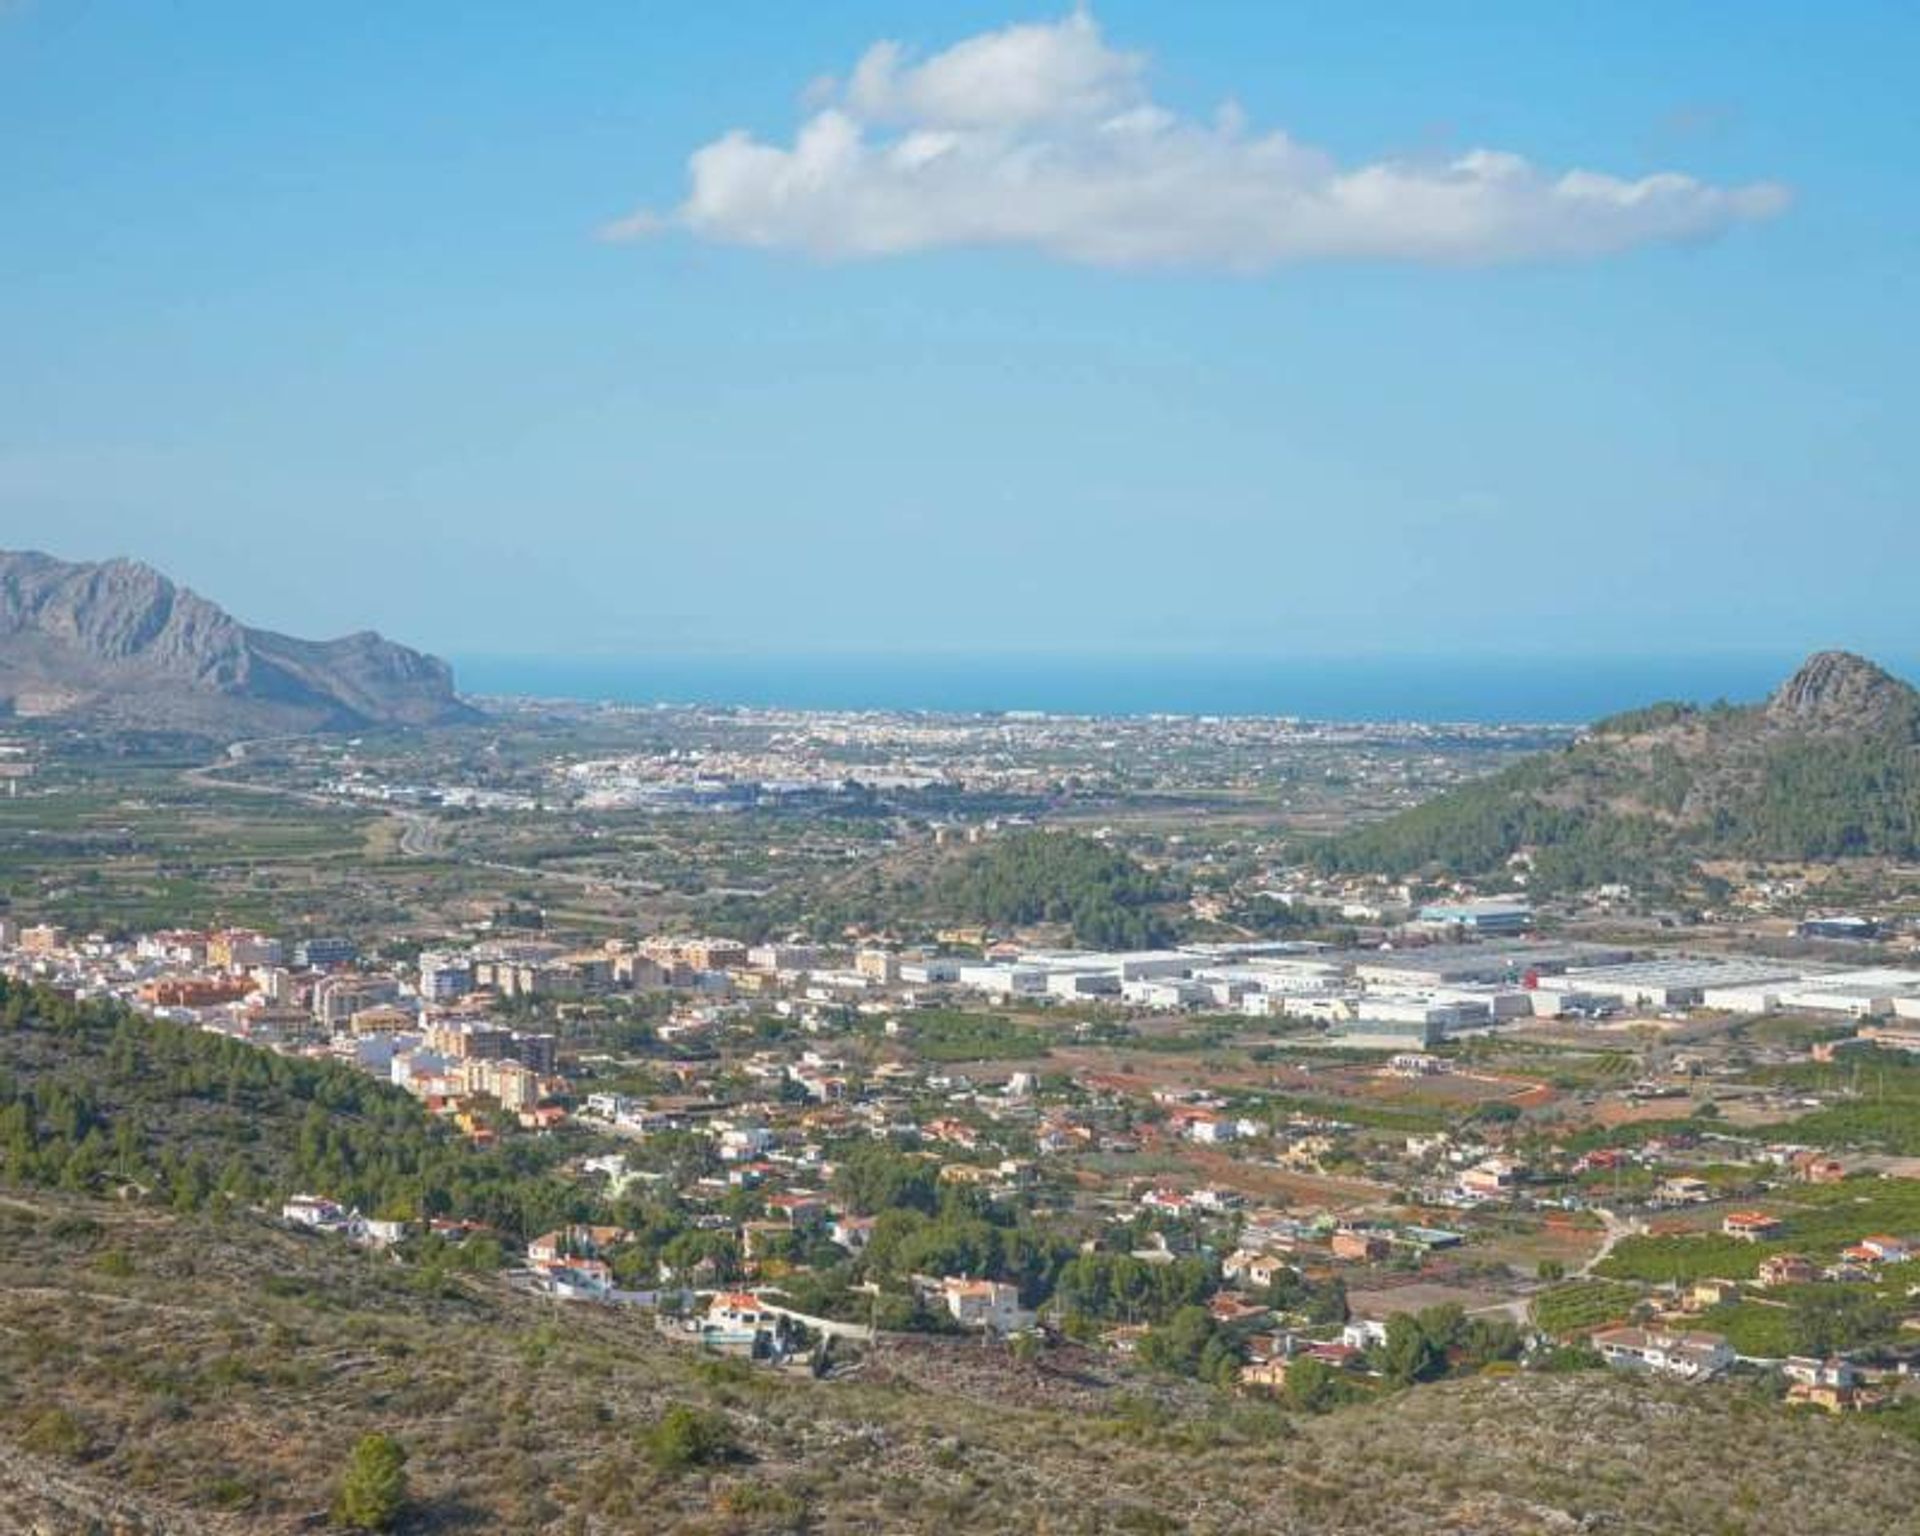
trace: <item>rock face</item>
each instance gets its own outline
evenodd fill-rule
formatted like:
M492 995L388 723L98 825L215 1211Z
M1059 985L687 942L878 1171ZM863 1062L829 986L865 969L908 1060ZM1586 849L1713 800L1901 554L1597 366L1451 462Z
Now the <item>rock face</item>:
M24 716L75 715L126 728L204 733L264 734L458 723L479 717L455 695L451 671L444 662L367 633L327 642L305 641L242 625L222 609L138 562L68 563L42 554L0 552L0 712Z
M1914 711L1915 691L1869 660L1847 652L1827 651L1813 654L1774 694L1765 709L1770 723L1805 732L1875 732L1905 724Z

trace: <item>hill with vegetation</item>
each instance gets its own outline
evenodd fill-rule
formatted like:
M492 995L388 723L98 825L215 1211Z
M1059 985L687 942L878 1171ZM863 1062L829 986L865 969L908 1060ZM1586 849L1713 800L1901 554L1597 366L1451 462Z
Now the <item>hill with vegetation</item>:
M1782 1536L1822 1528L1839 1508L1862 1530L1913 1531L1920 1445L1872 1422L1800 1416L1739 1390L1665 1388L1595 1373L1491 1377L1419 1387L1372 1405L1307 1417L1192 1386L1145 1387L1076 1349L1025 1362L962 1340L886 1347L855 1374L827 1380L699 1357L623 1311L539 1301L487 1276L421 1277L389 1260L236 1213L220 1219L34 1191L0 1198L0 1529L221 1536L323 1529L366 1437L389 1435L406 1457L402 1532L616 1533L935 1532L1193 1532L1213 1536L1326 1536L1359 1530L1458 1536L1537 1536L1575 1531Z
M475 1219L513 1238L588 1214L576 1189L549 1174L566 1143L513 1141L483 1153L428 1116L407 1094L342 1064L292 1058L184 1026L151 1020L114 1005L71 1000L0 977L0 1177L9 1183L130 1197L183 1211L201 1211L221 1202L274 1204L299 1189L321 1189L369 1214Z
M1016 832L992 839L943 872L935 886L935 904L958 919L1005 927L1052 923L1069 926L1075 944L1090 948L1143 948L1168 943L1174 932L1164 907L1179 895L1123 850L1079 834L1033 830Z
M916 1159L874 1144L840 1158L833 1190L849 1208L879 1217L865 1276L962 1267L1050 1290L1066 1312L1068 1339L1038 1350L928 1334L891 1334L871 1353L777 1370L704 1356L633 1310L559 1303L514 1286L500 1251L551 1222L610 1213L559 1165L585 1147L558 1137L476 1152L391 1089L332 1064L301 1061L11 983L0 988L0 1530L174 1535L331 1529L348 1519L414 1532L638 1533L1135 1532L1315 1536L1358 1530L1486 1536L1592 1530L1773 1536L1817 1528L1839 1507L1866 1530L1915 1529L1907 1490L1920 1481L1920 1446L1890 1423L1794 1417L1758 1389L1674 1390L1594 1371L1515 1370L1510 1327L1432 1309L1390 1338L1379 1386L1257 1399L1223 1390L1235 1360L1203 1306L1203 1262L1147 1265L1123 1252L1087 1252L1018 1211L986 1213ZM271 1220L278 1199L305 1186L375 1209L487 1221L498 1241L416 1239L383 1254ZM696 1259L727 1275L725 1255L672 1211L639 1204L610 1211L641 1235L615 1266L632 1280ZM1153 1323L1132 1364L1071 1341L1121 1316ZM824 1270L801 1301L825 1309L842 1277ZM696 1155L663 1136L633 1154ZM1469 1356L1486 1360L1468 1379L1440 1379Z
M1658 884L1702 860L1733 858L1787 861L1869 856L1920 858L1920 693L1863 658L1830 651L1813 656L1765 702L1749 707L1663 703L1601 720L1561 752L1544 754L1323 845L1317 857L1331 871L1480 876L1500 870L1519 854L1531 857L1535 889L1551 891L1615 882Z

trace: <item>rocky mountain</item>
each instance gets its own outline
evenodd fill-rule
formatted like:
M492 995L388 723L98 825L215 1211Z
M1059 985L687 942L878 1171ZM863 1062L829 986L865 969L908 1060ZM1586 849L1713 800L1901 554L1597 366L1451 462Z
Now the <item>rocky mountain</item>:
M1327 867L1402 875L1425 871L1470 876L1490 873L1523 853L1533 860L1536 887L1552 889L1663 878L1710 859L1802 860L1874 855L1920 857L1920 692L1863 657L1824 651L1811 657L1764 702L1748 706L1661 703L1599 721L1564 751L1537 756L1394 817L1336 839L1319 852Z
M71 716L125 728L193 733L263 734L456 723L478 717L456 695L446 663L366 632L320 643L247 627L212 603L138 562L68 563L43 554L0 552L0 711L20 717Z
M1766 722L1781 730L1832 734L1902 732L1912 737L1920 704L1920 692L1863 658L1845 652L1833 651L1816 653L1776 691L1765 707Z

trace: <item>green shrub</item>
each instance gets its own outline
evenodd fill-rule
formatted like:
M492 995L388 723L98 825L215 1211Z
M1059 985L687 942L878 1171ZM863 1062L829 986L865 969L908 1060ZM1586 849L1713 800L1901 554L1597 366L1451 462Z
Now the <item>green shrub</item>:
M391 1528L405 1506L407 1487L407 1451L391 1436L376 1432L363 1436L354 1447L333 1508L333 1519L342 1524L361 1531L383 1531Z
M648 1460L662 1473L679 1473L698 1467L717 1466L743 1458L729 1421L723 1414L679 1404L669 1408L643 1436L642 1449Z

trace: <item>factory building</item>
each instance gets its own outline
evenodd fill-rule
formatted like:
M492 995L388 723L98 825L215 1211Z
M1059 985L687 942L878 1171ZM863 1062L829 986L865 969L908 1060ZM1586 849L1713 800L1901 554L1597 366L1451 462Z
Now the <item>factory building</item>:
M1800 972L1782 963L1717 957L1677 957L1598 967L1583 967L1567 972L1564 984L1583 993L1612 999L1626 1007L1681 1008L1702 1005L1708 992L1733 987L1751 987L1766 983L1796 983Z
M1369 984L1410 987L1438 987L1468 984L1519 983L1530 975L1536 977L1562 974L1576 967L1598 967L1626 962L1633 957L1630 950L1594 944L1493 941L1484 943L1431 946L1406 950L1349 952L1342 957L1359 980Z
M1788 1012L1863 1018L1920 1017L1920 971L1893 969L1832 970L1802 971L1796 976L1751 985L1709 988L1702 999L1707 1008L1738 1013Z
M1525 899L1505 897L1430 904L1419 909L1418 920L1423 924L1460 928L1477 934L1516 935L1531 931L1534 921L1531 905Z

